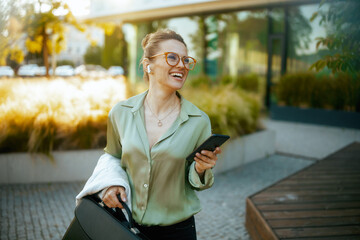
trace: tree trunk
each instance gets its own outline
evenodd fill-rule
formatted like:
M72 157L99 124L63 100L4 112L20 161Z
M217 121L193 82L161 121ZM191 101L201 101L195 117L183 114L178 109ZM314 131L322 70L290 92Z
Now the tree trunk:
M43 31L43 55L44 65L46 69L46 77L49 78L49 71L48 54L48 49L47 42L48 36L46 32L46 26L44 26Z
M205 16L200 16L200 22L202 38L202 50L203 48L202 55L203 64L202 67L201 74L205 76L207 72L207 61L206 63L207 55L208 55L207 52L208 42L206 38L207 33L208 31L207 26L205 20Z

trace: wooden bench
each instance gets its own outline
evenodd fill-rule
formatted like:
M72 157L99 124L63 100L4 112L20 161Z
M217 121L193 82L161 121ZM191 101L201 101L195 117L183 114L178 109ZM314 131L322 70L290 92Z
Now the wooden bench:
M340 240L360 239L360 143L355 142L324 159L294 174L247 198L246 207L246 227L252 240L293 239L314 239L318 240L323 239L329 240L333 239Z

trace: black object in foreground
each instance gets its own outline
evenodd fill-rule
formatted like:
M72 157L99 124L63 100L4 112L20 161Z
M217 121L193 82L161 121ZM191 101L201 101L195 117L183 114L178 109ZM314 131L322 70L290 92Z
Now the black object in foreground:
M118 194L118 198L128 215L129 221L126 218L121 209L117 208L114 210L105 206L96 195L91 195L83 198L75 210L75 216L65 234L62 240L104 240L102 239L110 240L114 239L131 240L148 240L134 225L131 212L127 205L121 199Z

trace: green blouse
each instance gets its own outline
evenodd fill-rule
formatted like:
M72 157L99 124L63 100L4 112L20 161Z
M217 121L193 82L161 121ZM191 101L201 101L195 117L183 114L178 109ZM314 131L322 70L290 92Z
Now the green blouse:
M211 124L207 115L187 100L180 96L181 100L181 110L179 116L165 134L150 149L144 121L144 101L147 91L124 101L119 103L110 111L108 119L106 152L120 159L122 168L127 172L132 196L132 209L134 221L142 225L157 225L166 226L185 220L201 210L200 203L194 190L201 190L211 187L214 181L213 173L210 169L206 171L202 183L195 169L195 161L189 163L185 158L197 147L211 135Z

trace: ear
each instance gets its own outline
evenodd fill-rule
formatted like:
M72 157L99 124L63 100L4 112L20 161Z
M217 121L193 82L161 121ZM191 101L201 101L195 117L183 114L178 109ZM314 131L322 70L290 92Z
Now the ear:
M143 60L142 66L143 64L143 71L146 72L147 72L147 69L150 64L149 60L146 58Z

